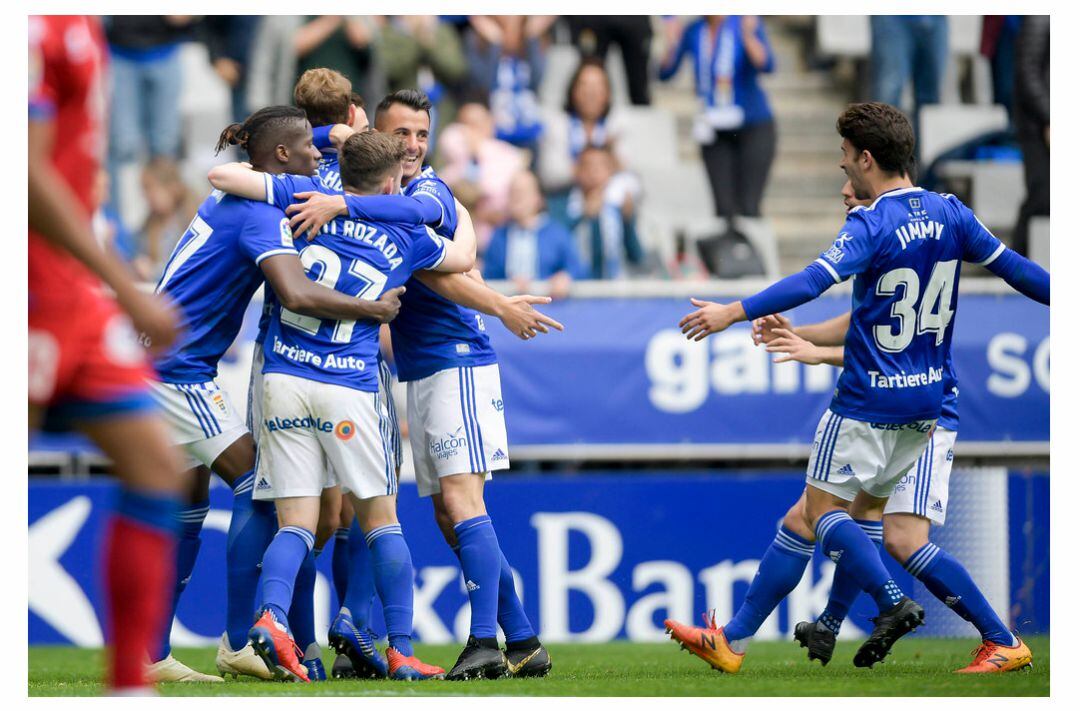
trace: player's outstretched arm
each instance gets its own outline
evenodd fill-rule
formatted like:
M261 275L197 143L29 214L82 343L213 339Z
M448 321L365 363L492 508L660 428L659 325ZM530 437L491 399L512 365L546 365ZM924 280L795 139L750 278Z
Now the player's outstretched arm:
M287 309L304 315L327 319L372 320L386 324L395 318L400 309L400 296L405 290L403 286L389 290L376 301L362 300L319 285L307 278L301 260L294 254L279 254L260 261L260 267L281 303Z
M31 120L28 143L28 225L51 243L73 255L114 291L118 303L131 319L136 329L147 336L155 349L169 347L178 335L176 313L172 306L159 296L141 291L123 262L111 251L101 247L90 229L90 217L85 213L68 184L57 174L48 157L53 137L51 120L47 125Z
M787 329L780 328L775 330L775 338L766 345L767 352L780 354L773 362L778 363L793 361L805 363L811 365L827 364L842 367L844 350L843 346L819 346L799 336Z
M773 314L756 319L752 322L752 335L755 345L771 343L777 336L777 332L781 329L785 329L818 346L843 346L850 323L850 311L839 316L820 323L806 325L794 328L791 321L781 314Z
M212 167L208 174L209 181L214 188L230 194L248 199L263 201L267 200L267 193L266 174L254 170L249 163L232 162Z
M429 271L416 272L417 278L435 292L453 302L499 319L507 330L525 341L539 333L549 333L549 328L564 331L562 324L536 310L532 305L550 303L550 297L523 295L508 297L488 287L474 276L475 270L469 274L441 274Z
M1001 278L1016 290L1031 299L1050 306L1050 276L1048 272L1036 263L1022 256L1011 249L1002 247L1000 253L984 266L990 271Z

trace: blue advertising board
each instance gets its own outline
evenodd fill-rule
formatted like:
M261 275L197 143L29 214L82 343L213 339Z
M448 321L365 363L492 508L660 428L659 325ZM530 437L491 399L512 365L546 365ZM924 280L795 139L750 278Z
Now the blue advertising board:
M752 342L746 322L697 344L685 340L676 323L693 308L685 298L605 298L565 300L541 308L566 326L565 331L522 342L497 325L489 325L489 333L498 353L508 430L512 447L567 445L805 445L811 441L815 425L831 398L838 370L830 367L771 362L772 356ZM1049 309L1016 294L960 294L952 348L960 386L960 443L1049 443ZM796 324L812 323L839 315L850 308L850 296L826 296L789 314Z
M705 609L717 609L717 620L725 621L740 601L781 518L803 487L802 472L773 472L552 475L501 475L487 489L488 507L506 555L516 573L527 613L546 641L662 640L665 616L694 622ZM107 479L76 484L32 477L29 489L29 644L102 645L103 598L98 577L101 534L117 489ZM415 637L428 643L466 639L468 627L467 595L457 562L433 523L430 502L417 499L414 485L401 486L400 516L416 567ZM1046 472L1010 476L1009 542L1011 606L1023 634L1049 629L1049 486ZM224 486L215 486L197 565L180 605L173 631L174 645L215 645L224 627L224 551L231 493ZM834 564L817 554L802 582L759 632L758 639L788 639L795 623L820 612L826 601ZM319 559L315 606L323 635L337 604L330 581L330 548ZM875 610L865 595L853 611L843 634L851 637L867 630ZM901 587L913 591L912 580L896 565L890 565Z

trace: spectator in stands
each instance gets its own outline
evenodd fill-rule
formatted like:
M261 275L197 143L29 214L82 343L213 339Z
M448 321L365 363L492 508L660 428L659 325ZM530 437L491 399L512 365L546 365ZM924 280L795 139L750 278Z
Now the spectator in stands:
M1004 106L1012 114L1013 96L1015 53L1015 42L1023 16L1015 15L1004 16L984 15L980 44L980 53L988 59L991 67L993 87L993 102Z
M147 269L156 279L173 248L186 229L198 207L191 192L186 185L175 162L164 160L155 160L148 164L142 175L143 197L149 210L141 231L141 255L148 260Z
M1026 197L1021 207L1013 242L1013 249L1024 256L1029 252L1029 220L1034 216L1050 216L1050 17L1046 15L1030 15L1024 17L1016 42L1015 79L1015 128L1023 155L1026 190Z
M738 215L756 217L761 215L760 205L776 149L776 129L767 97L758 82L758 74L773 71L774 59L763 24L758 16L707 16L688 25L681 33L678 43L670 45L660 71L660 80L668 80L676 74L683 59L689 54L694 64L696 92L701 103L701 111L694 123L694 135L700 144L714 198L716 214L729 218ZM668 37L674 36L673 25L668 25Z
M505 221L512 178L527 166L528 158L521 150L496 137L493 119L483 100L478 97L464 103L458 111L457 121L444 129L439 141L440 176L451 188L456 196L470 212L480 246L486 245L495 226Z
M304 17L293 15L268 15L261 18L256 31L251 50L246 93L247 97L246 111L250 114L265 106L291 104L293 91L297 75L297 56L294 38L304 23Z
M542 195L535 175L528 171L522 171L513 177L510 187L509 220L495 231L483 257L483 274L486 279L508 279L514 282L516 290L520 293L527 293L533 280L547 280L551 298L563 298L568 295L572 280L579 277L582 271L576 245L570 232L544 212Z
M374 44L383 20L378 16L348 16L326 15L322 16L309 16L293 35L293 45L297 58L296 75L290 78L290 83L294 83L303 72L312 68L327 67L335 69L347 77L362 96L381 96L384 92L384 85L374 49Z
M590 146L581 153L575 168L575 184L565 204L565 212L555 213L556 217L574 233L586 275L592 279L619 279L645 268L645 256L638 238L636 226L635 185L626 174L618 173L616 158L609 148Z
M583 150L589 146L613 148L618 155L619 137L622 129L619 111L612 109L610 80L602 60L592 57L583 59L570 79L563 111L545 113L544 131L540 141L537 168L541 183L546 193L558 193L567 191L573 182L575 165Z
M208 50L213 68L230 89L232 121L242 123L248 114L245 93L247 82L247 71L250 59L251 48L260 20L259 16L247 15L211 15L205 17L200 24L200 35Z
M471 16L470 21L472 29L467 44L471 74L470 81L473 88L488 92L490 108L495 121L497 137L516 146L534 150L543 129L537 95L543 69L543 56L541 38L554 21L554 16Z
M583 58L597 58L603 67L610 45L615 44L620 48L626 76L630 101L635 105L648 105L650 101L649 89L650 81L648 70L652 28L650 16L644 15L578 16L572 15L566 17L573 41Z
M118 15L108 18L106 30L110 53L110 78L112 90L109 120L109 169L115 205L122 215L120 170L140 159L140 151L146 151L152 161L174 161L178 158L181 136L179 103L183 82L179 48L181 41L188 39L194 16L180 15Z
M871 47L870 66L872 99L900 107L903 88L912 81L914 100L913 124L917 137L919 130L918 118L920 106L939 103L941 86L949 51L949 33L947 15L907 15L901 16L871 15Z
M389 16L379 33L379 59L385 73L388 92L409 88L420 88L431 97L430 87L433 81L444 87L456 87L463 82L468 72L464 49L457 31L451 24L440 21L439 17L431 15ZM429 71L430 77L424 76Z

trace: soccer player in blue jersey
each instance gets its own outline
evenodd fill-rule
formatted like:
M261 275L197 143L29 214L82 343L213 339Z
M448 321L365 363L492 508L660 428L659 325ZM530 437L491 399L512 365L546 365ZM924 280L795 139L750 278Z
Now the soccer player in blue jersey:
M948 504L948 488L958 427L958 388L947 386L942 411L929 446L895 487L883 512L883 520L856 520L876 543L884 542L885 549L944 604L977 628L982 638L971 663L960 673L995 673L1018 670L1030 665L1032 657L1030 649L1007 628L959 560L929 542L930 525L944 525ZM754 345L765 344L768 351L781 354L775 362L794 360L812 365L824 363L842 367L844 342L850 323L850 313L819 323L795 328L787 318L776 313L753 321ZM834 576L827 607L815 621L797 623L794 637L808 650L809 658L826 664L831 660L838 632L851 607L861 591L855 580L841 574ZM784 525L804 537L813 537L802 522L804 498L785 516ZM842 190L846 207L869 206L870 201L857 201L849 181ZM951 356L945 363L947 381L955 382Z
M697 628L668 619L665 624L673 639L717 669L737 673L743 661L746 642L802 577L816 541L844 574L873 596L880 612L873 631L855 655L854 664L864 668L882 660L899 638L922 623L923 609L903 594L889 575L871 538L852 518L879 519L895 485L926 448L940 414L948 381L946 371L961 260L981 264L1029 297L1049 305L1049 274L1003 246L957 198L914 188L904 169L913 158L914 139L910 124L899 109L880 103L851 104L836 122L842 141L842 163L857 198L874 200L869 208L853 208L833 245L804 270L747 299L727 305L692 299L697 309L679 322L688 339L701 340L738 322L786 311L818 296L834 284L854 276L851 324L845 340L844 365L833 400L819 423L808 467L803 536L783 525L762 561L741 608L726 625Z
M282 302L298 313L319 317L390 320L397 312L396 292L385 301L372 303L318 287L306 278L285 216L277 207L214 192L204 202L168 262L155 291L168 295L180 311L186 334L154 363L158 378L151 390L166 415L176 440L189 454L189 467L203 470L199 485L182 515L182 529L177 551L177 581L173 606L185 587L198 553L202 523L208 511L208 469L218 474L235 491L227 551L228 575L228 616L218 658L219 671L267 676L245 637L252 618L259 557L273 532L273 512L253 508L251 495L255 454L253 439L224 391L215 382L218 362L239 331L248 302L266 278ZM253 114L244 124L234 124L223 132L219 150L231 142L245 148L254 164L271 174L288 170L313 174L317 155L311 144L311 131L303 112L291 107L269 107ZM160 680L217 680L189 669L171 657L167 631L160 654L155 651L152 672Z
M390 645L386 653L391 679L423 679L443 676L443 669L424 664L415 657L411 646L413 578L411 557L396 516L397 479L389 450L389 420L378 391L378 327L373 323L307 318L275 303L264 345L263 420L255 498L275 500L281 527L263 558L260 618L248 634L258 652L279 677L308 680L306 669L298 663L286 621L297 571L312 549L321 495L329 461L351 499L371 553L376 588L383 603ZM475 259L475 234L468 228L450 242L421 227L339 218L327 225L311 244L300 243L301 257L313 278L324 287L374 300L387 289L402 285L414 270L427 269L461 273L472 269ZM354 135L342 146L341 173L344 190L356 194L389 194L397 191L405 147L393 136L369 132Z
M469 585L472 612L471 637L448 680L487 676L542 676L550 670L550 657L538 640L514 589L512 572L499 547L483 503L483 484L491 470L508 467L497 367L480 312L497 316L510 331L525 339L563 327L531 307L549 300L531 296L506 297L485 286L477 273L466 276L421 272L409 281L407 292L420 294L410 305L412 316L402 328L391 329L400 378L409 382L411 440L421 495L432 495L437 523L461 562ZM396 197L330 197L288 186L288 181L268 181L268 189L252 188L242 166L218 166L210 176L216 187L252 197L263 196L287 208L297 233L309 233L347 209L351 217L424 222L445 237L453 236L458 219L467 216L431 169L423 169L430 123L430 103L424 93L405 89L385 97L376 110L376 129L402 137L408 147L401 180L407 200ZM361 638L370 608L370 584L355 578L366 568L353 564L346 596L348 613L335 620L330 632L349 631L342 639ZM316 146L323 140L336 145L352 132L347 125L316 129ZM448 449L439 445L446 432L463 431L462 442ZM506 656L498 649L494 625L502 627L507 640ZM475 368L488 392L478 396L473 383ZM286 205L295 198L308 199L305 205ZM482 402L479 419L474 413L476 401ZM464 543L458 539L458 528L466 532ZM450 491L439 491L444 482Z

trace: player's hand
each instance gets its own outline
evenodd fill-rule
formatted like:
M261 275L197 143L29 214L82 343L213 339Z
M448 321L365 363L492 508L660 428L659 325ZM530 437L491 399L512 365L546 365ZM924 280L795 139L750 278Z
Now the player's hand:
M372 304L378 308L375 319L381 323L390 323L398 314L401 307L400 297L405 291L405 287L401 286L389 290L382 294L378 300Z
M117 294L118 303L129 316L141 342L154 353L160 353L173 344L180 333L178 312L171 302L158 294L147 293L133 288L130 293L123 295Z
M564 327L561 323L541 313L533 308L533 304L546 304L551 302L551 298L526 294L507 298L497 316L507 330L523 340L527 340L534 337L539 333L549 334L549 328L553 328L559 331L563 331Z
M324 226L336 217L347 213L347 206L343 195L327 195L318 191L293 193L295 198L304 200L304 202L291 204L286 209L286 214L290 215L290 225L295 235L301 235L305 234L308 241L313 240Z
M783 315L773 314L752 321L752 336L755 346L763 344L768 344L776 338L776 333L777 329L785 329L789 331L794 330L791 321Z
M356 131L349 124L336 124L332 126L329 135L329 139L333 147L340 150L348 138L352 136Z
M825 362L824 353L822 349L785 328L775 328L772 333L772 337L765 347L768 352L782 354L773 360L774 363L782 363L792 361L801 362L810 365L818 365Z
M701 341L710 334L722 332L737 321L732 304L722 304L691 298L691 304L700 308L684 317L679 323L682 333L686 335L688 340Z

